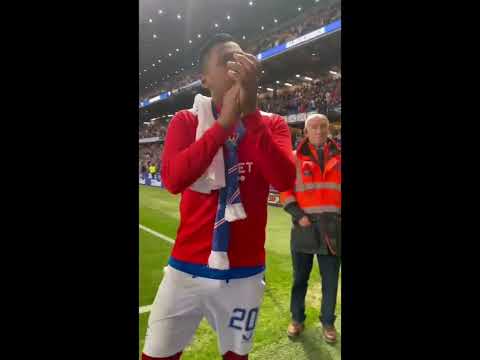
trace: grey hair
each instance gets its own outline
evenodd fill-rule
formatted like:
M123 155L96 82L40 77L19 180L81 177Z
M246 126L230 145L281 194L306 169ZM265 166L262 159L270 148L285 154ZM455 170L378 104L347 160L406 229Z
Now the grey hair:
M315 113L310 115L309 115L306 120L304 126L304 128L307 128L308 124L309 121L313 119L318 117L325 118L329 125L329 120L327 116L323 114Z

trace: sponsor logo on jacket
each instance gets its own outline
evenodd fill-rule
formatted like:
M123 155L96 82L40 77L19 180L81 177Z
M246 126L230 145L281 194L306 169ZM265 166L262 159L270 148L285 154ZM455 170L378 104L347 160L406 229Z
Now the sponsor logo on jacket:
M246 174L250 174L252 170L253 164L253 162L240 162L238 163L239 169L238 168L239 174L239 180L243 182L245 180L246 176Z

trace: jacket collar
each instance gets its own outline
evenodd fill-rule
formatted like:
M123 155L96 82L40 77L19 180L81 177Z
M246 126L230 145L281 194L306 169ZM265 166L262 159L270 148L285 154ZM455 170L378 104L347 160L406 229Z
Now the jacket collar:
M341 151L341 149L339 145L333 140L331 139L329 137L324 145L328 146L329 155L328 158L331 158L337 155L340 155ZM311 154L309 145L308 138L306 138L301 141L297 147L296 152L297 154L301 154L306 156L310 156ZM314 154L315 158L317 157Z

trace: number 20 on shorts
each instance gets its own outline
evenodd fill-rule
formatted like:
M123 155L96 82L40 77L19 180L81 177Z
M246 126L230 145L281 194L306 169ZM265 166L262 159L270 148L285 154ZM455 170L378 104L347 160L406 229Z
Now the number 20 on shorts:
M229 327L239 330L252 331L255 327L257 319L258 313L259 308L257 307L249 310L247 316L247 309L239 308L235 308L233 311L233 315L230 320ZM246 317L246 322L245 320Z

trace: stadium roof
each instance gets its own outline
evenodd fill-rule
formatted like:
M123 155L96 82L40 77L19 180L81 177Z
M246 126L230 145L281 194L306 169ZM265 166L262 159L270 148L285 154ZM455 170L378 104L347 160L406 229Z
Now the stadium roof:
M198 67L198 50L208 37L215 33L222 32L227 32L236 37L241 45L246 45L250 41L277 26L306 12L313 6L327 6L339 0L161 0L140 0L139 34L140 38L139 79L139 97L143 98L161 90L161 84L178 73Z

